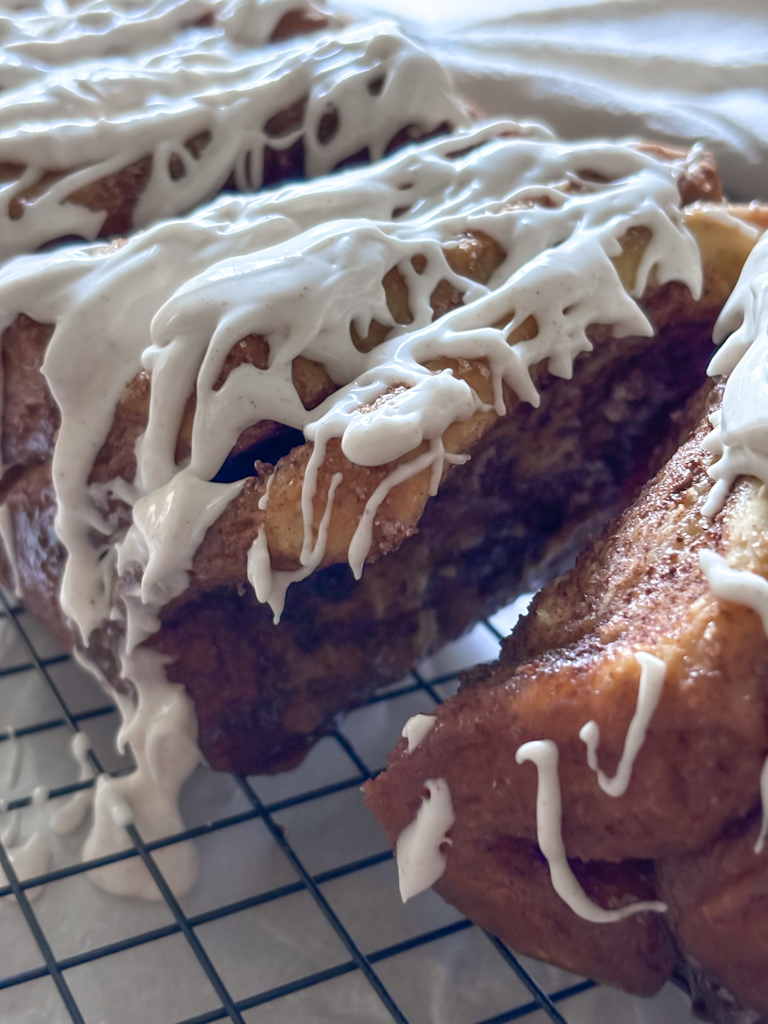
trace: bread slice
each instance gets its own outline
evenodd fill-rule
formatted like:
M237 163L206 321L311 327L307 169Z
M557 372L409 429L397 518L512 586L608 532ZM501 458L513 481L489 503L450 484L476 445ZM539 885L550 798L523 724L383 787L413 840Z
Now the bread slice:
M765 800L768 745L768 495L760 477L739 477L720 511L711 507L717 434L724 384L696 394L689 410L707 408L697 428L620 518L580 556L573 570L544 587L504 645L499 662L465 674L459 694L438 708L422 742L401 741L383 774L365 786L367 802L385 828L401 860L401 887L413 892L413 855L401 856L401 835L430 813L426 784L450 794L451 828L423 837L419 852L430 866L415 887L433 882L443 897L519 951L640 994L652 994L680 964L699 1005L718 1021L755 1020L768 1013L768 950L763 913L768 887L768 866L761 838L761 782ZM751 283L749 263L739 288L762 295L761 278ZM765 326L746 315L747 345Z

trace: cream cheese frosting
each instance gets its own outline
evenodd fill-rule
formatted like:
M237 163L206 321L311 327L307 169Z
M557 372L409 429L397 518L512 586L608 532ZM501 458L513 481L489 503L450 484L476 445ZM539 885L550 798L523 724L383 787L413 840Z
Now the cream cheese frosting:
M587 722L578 734L587 747L587 759L590 769L596 773L601 789L610 796L617 797L623 796L630 783L635 760L644 743L648 727L660 699L666 676L666 665L661 659L650 653L640 651L634 656L641 668L636 708L627 731L624 747L614 777L609 777L599 768L598 751L600 736L599 727L595 721Z
M150 156L152 162L131 218L135 228L186 211L220 191L230 178L240 191L253 191L262 185L267 153L302 147L300 172L311 178L331 171L343 160L364 154L378 160L403 128L424 135L442 127L468 125L469 117L444 68L391 24L373 23L316 33L265 46L281 16L294 5L266 0L230 0L226 4L157 1L140 8L112 9L96 0L75 13L22 12L0 22L5 60L0 81L0 259L31 250L63 236L97 237L106 213L69 200L75 193ZM296 115L283 125L272 120L292 108ZM195 25L207 12L213 22Z

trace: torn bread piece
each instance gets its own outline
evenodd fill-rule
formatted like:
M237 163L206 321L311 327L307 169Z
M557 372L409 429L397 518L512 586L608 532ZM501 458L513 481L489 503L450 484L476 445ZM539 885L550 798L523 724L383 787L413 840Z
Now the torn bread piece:
M436 710L434 724L414 751L398 746L385 773L366 785L367 800L395 845L420 804L426 780L441 779L450 797L454 817L444 846L445 868L435 887L447 900L520 951L635 992L653 994L678 966L689 979L695 1003L719 1023L758 1019L768 1013L765 933L761 911L768 885L765 843L768 796L768 424L768 241L766 236L754 249L718 324L716 340L727 338L711 362L706 413L695 431L618 521L582 554L573 570L543 588L504 646L499 662L467 673L458 695Z

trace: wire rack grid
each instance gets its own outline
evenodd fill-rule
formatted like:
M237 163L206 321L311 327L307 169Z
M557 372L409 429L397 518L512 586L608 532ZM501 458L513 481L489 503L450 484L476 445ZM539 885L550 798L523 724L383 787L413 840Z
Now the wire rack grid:
M0 929L0 1020L9 1024L201 1024L221 1020L249 1024L337 1021L410 1024L497 1024L522 1018L531 1024L587 1024L628 1019L673 1024L690 1018L673 989L648 1006L581 978L514 954L501 941L478 930L430 891L402 907L397 892L396 869L384 835L362 805L359 785L381 768L407 716L429 710L455 691L458 669L495 656L501 636L520 610L519 604L494 617L350 714L294 772L272 777L240 778L199 768L183 792L184 831L149 843L129 826L124 850L99 860L82 860L83 829L60 838L50 830L51 811L105 773L131 771L130 758L116 754L117 712L101 688L64 653L22 608L0 594L3 657L0 661L0 781L4 812L0 821ZM156 900L142 901L115 896L93 885L87 873L126 858L140 858L154 883ZM162 865L178 843L194 843L200 863L200 876L188 894L173 891ZM9 850L42 830L50 847L50 863L32 877L18 877ZM72 735L87 733L89 778L84 778L70 751Z

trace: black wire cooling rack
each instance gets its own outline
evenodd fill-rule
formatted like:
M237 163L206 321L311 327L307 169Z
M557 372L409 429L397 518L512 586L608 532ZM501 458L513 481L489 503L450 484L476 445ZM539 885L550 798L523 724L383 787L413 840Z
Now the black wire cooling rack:
M341 1020L406 1024L494 1024L521 1019L537 1024L606 1020L588 1000L599 992L594 983L515 955L501 941L478 930L430 892L402 908L397 895L394 863L384 836L362 807L359 785L378 770L407 716L434 707L455 689L455 671L464 663L494 657L504 619L478 625L468 642L428 661L400 684L377 694L366 707L352 713L295 772L265 779L225 776L202 769L185 806L186 831L147 843L133 826L127 829L131 847L112 856L83 863L71 843L44 874L20 880L1 841L0 864L9 884L0 887L0 1021L51 1024L200 1024L226 1019L243 1024ZM26 744L24 778L13 780L20 794L5 801L5 811L31 815L37 805L31 794L35 784L48 786L48 807L93 784L98 774L131 770L114 752L115 709L98 686L55 646L28 614L1 594L6 653L0 669L0 715L21 714L20 724L0 719L0 769ZM86 877L87 871L128 858L141 858L157 888L156 902L128 900L99 891ZM175 893L162 871L162 850L191 839L203 850L201 881L189 895ZM92 779L71 782L75 767L63 768L71 734L87 731ZM663 1021L689 1019L681 1002L681 1016L663 1014ZM199 893L212 883L217 895L208 899Z

